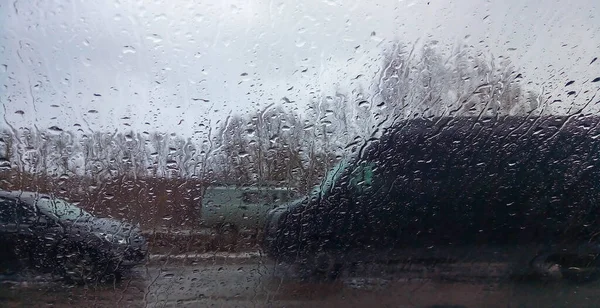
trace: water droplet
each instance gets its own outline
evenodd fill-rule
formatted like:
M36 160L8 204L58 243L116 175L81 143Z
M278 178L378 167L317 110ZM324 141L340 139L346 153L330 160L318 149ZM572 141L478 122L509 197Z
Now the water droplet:
M595 78L590 82L596 83L594 82L599 82L600 81L600 77L597 77Z
M99 113L97 112L99 111L95 110L91 109L93 110L88 110L88 113L94 114Z
M96 93L92 94L97 97L100 97L102 95L97 93Z
M64 130L56 126L52 126L47 129L53 132L61 132Z
M156 44L157 43L159 43L163 41L162 37L157 34L151 34L153 35L148 35L146 38Z
M9 169L11 168L11 164L9 160L7 158L1 157L0 160L0 170L4 170Z
M154 19L155 21L162 20L167 20L167 18L166 14L158 14L160 15L156 15Z
M16 113L14 114L24 115L24 111L22 110L18 110L14 112Z
M124 46L123 49L122 53L125 54L131 54L136 53L136 49L132 46L126 45L128 46Z
M204 20L204 16L201 14L196 14L194 17L195 21L198 22L202 22Z
M358 103L359 108L360 107L365 107L369 105L369 102L365 100L361 101Z

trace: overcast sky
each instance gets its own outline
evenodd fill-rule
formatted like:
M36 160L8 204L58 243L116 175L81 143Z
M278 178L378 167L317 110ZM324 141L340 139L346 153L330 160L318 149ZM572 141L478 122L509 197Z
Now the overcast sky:
M446 45L467 44L495 55L509 56L533 87L559 93L567 80L576 80L578 89L592 86L588 81L600 75L600 63L589 64L594 57L600 56L600 10L596 0L562 1L484 1L480 0L446 1L341 1L332 0L274 1L140 1L42 1L12 0L0 3L0 114L14 127L37 125L41 130L55 125L63 129L114 130L164 131L189 136L211 120L213 124L230 113L265 107L286 97L294 102L289 107L302 107L312 94L330 94L337 88L352 90L360 85L368 87L381 63L381 49L396 40L411 44L437 39Z

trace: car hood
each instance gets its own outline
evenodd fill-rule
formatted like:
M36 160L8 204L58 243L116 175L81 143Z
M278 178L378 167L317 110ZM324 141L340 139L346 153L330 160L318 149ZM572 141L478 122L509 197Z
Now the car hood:
M114 219L108 218L98 218L94 217L83 221L78 221L71 223L72 227L86 232L99 233L115 234L123 236L128 237L135 234L139 234L140 230L131 224Z

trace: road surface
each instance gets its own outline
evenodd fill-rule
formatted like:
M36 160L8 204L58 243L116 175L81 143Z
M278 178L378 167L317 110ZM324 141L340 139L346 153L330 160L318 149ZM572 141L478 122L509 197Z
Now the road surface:
M600 283L577 285L550 278L544 281L517 282L505 276L502 265L478 264L458 264L433 268L410 265L358 267L352 273L344 272L338 281L322 282L301 279L287 266L277 266L271 261L252 255L240 255L236 258L210 257L199 255L196 261L157 257L147 265L134 269L122 282L95 286L69 286L45 276L37 276L31 273L23 273L0 279L0 307L7 307L429 307L597 307L600 302Z

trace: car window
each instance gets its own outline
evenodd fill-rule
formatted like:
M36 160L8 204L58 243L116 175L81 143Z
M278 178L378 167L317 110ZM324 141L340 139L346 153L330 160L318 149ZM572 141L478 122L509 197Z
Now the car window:
M318 195L323 196L323 194L329 193L336 183L340 178L344 172L347 172L347 169L350 164L350 160L351 159L347 158L342 159L333 167L327 172L320 184L314 187L312 193L314 195Z
M60 199L54 199L46 197L42 197L36 200L36 205L39 210L43 213L52 217L58 218L60 220L69 220L86 219L92 217L92 215L84 210L72 204ZM32 210L23 208L23 212L24 211L23 215L32 215Z
M359 194L363 194L372 186L373 182L373 169L376 167L374 162L365 162L367 163L362 163L354 168L350 175L350 179L348 181L350 186Z

